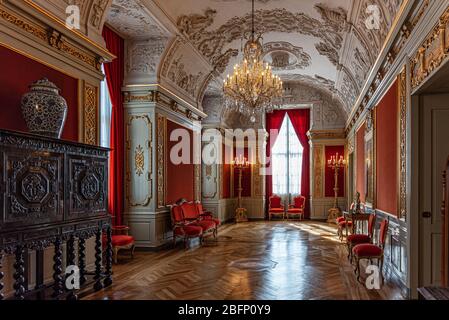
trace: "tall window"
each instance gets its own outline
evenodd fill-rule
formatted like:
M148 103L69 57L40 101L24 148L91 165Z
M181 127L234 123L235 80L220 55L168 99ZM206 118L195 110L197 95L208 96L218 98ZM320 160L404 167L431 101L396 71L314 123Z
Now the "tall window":
M272 156L273 174L272 180L273 184L273 193L280 195L291 195L300 194L301 186L301 175L303 148L298 138L288 115L286 115L284 119L278 136L272 149L271 156Z
M111 102L106 78L101 82L100 91L100 102L101 100L100 107L100 142L101 146L106 147L110 147L110 139L111 117L112 106ZM103 72L105 74L103 66L102 67Z

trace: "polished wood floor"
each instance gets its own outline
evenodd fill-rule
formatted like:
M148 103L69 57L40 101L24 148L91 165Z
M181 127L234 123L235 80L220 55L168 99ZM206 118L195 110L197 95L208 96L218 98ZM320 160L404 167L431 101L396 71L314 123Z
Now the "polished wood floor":
M387 278L381 290L367 290L363 284L356 281L352 268L347 259L345 246L338 241L335 227L320 222L283 222L253 222L242 224L225 226L220 229L218 241L209 240L201 247L196 247L186 250L181 244L175 249L169 249L158 252L136 252L133 261L123 255L118 265L114 265L114 283L112 287L86 297L86 299L227 299L270 299L293 300L316 299L403 299L400 289Z

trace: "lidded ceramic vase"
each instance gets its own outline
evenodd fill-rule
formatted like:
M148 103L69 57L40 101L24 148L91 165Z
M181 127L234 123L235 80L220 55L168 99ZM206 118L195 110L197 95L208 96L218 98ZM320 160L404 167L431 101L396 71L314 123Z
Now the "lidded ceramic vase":
M28 129L31 133L42 135L55 138L60 138L67 114L67 103L65 99L59 95L60 90L54 83L50 82L46 77L33 83L29 86L30 90L29 92L23 95L21 102L22 113L27 125Z

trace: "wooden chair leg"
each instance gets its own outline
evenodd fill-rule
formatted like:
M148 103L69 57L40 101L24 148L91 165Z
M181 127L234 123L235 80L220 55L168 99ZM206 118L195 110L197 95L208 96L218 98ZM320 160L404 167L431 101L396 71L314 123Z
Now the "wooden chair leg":
M118 252L119 250L116 246L113 251L114 251L114 263L117 264L118 262Z
M379 269L381 282L382 286L384 284L383 269L384 260L383 255L380 260L380 265Z
M360 281L361 272L360 265L360 259L357 259L357 281Z
M131 257L133 260L134 257L135 245L133 245L131 249Z

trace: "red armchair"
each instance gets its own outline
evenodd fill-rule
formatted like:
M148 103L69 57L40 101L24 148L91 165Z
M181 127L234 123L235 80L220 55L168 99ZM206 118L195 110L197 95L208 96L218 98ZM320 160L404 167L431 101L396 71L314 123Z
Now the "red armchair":
M173 244L176 248L176 242L177 238L183 238L185 247L187 247L187 241L192 238L200 238L201 240L203 234L203 230L200 226L192 224L186 221L183 214L181 207L178 205L173 205L171 212L172 225L173 233Z
M352 248L352 253L355 259L356 267L354 271L357 275L357 280L360 280L360 260L365 259L370 261L376 259L379 266L381 279L383 280L383 269L384 251L386 240L387 233L388 233L389 222L386 218L381 224L379 234L378 245L368 243L364 244L358 244Z
M277 196L278 195L274 195L269 198L269 211L268 209L269 216L269 220L271 220L271 217L274 216L282 216L283 220L285 217L285 211L284 206L281 205L282 201L281 197Z
M129 226L115 226L111 228L113 232L112 238L112 242L113 254L114 263L117 263L118 259L118 252L123 249L124 250L130 250L131 255L132 259L134 257L135 241L134 237L129 235Z
M173 231L173 241L175 247L177 238L182 237L184 240L185 246L187 246L187 240L194 238L199 238L201 243L205 237L212 235L216 238L218 231L218 227L220 224L220 220L213 217L212 213L205 211L201 203L199 202L187 202L186 200L182 199L172 206L171 214Z
M291 216L299 216L300 220L305 218L304 217L304 211L306 199L304 196L298 196L293 198L293 204L289 205L289 207L286 214L288 220Z

